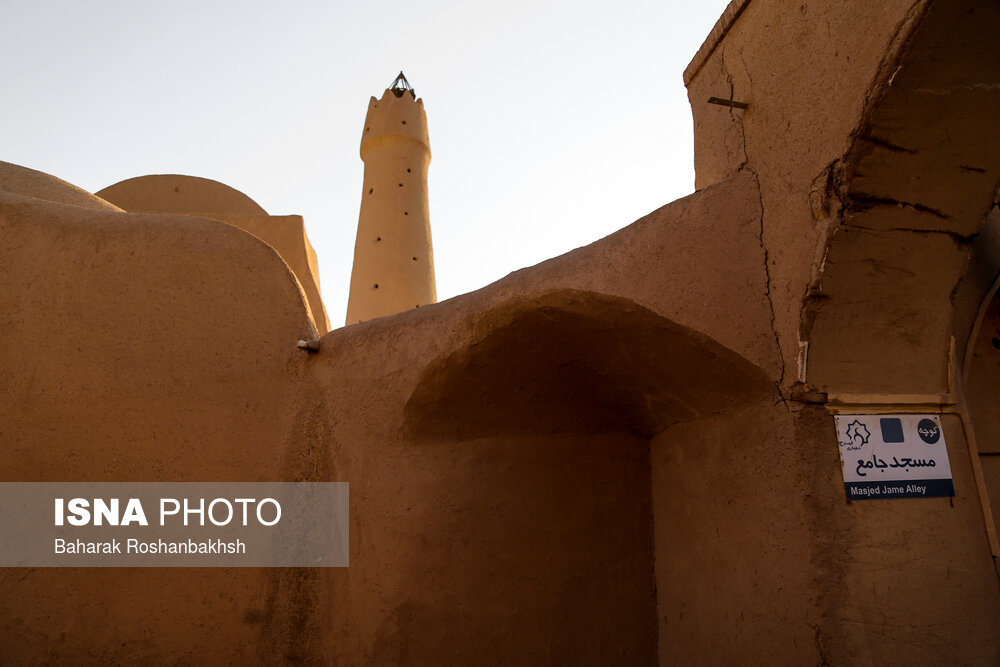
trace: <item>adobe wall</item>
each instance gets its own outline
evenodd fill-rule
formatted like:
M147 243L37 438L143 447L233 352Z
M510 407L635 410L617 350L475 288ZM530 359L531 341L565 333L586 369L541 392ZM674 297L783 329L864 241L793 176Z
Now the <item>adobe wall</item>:
M654 661L656 636L648 433L769 390L767 374L688 324L723 332L725 319L704 302L745 304L762 282L741 276L741 249L759 222L744 206L753 181L741 178L664 208L630 230L516 275L480 293L328 334L318 354L308 355L293 344L313 334L295 279L271 248L231 226L190 216L99 212L5 195L1 212L9 261L4 349L17 384L5 396L4 464L11 480L324 479L352 481L352 564L345 571L277 571L37 571L8 583L10 605L1 609L10 661L77 658L109 661L267 656L271 659L420 660L448 654L471 665L497 656ZM756 309L745 310L743 350L766 362L773 354L760 299ZM649 259L668 229L690 230L674 239L689 252ZM731 254L730 270L710 271L703 260L715 251ZM41 627L51 615L75 620L73 625ZM86 613L106 604L116 624ZM718 235L697 233L705 220L719 221ZM661 260L676 269L662 274L649 269ZM143 607L138 601L161 589L169 589ZM623 269L603 274L593 268L613 264Z
M761 240L768 253L769 294L774 312L774 326L781 348L785 388L799 379L799 331L803 298L819 276L837 204L827 192L830 167L847 152L872 95L874 82L926 2L909 0L852 4L849 12L839 2L807 2L792 6L785 3L735 0L727 22L723 20L683 75L694 115L696 188L706 187L742 169L754 172L760 184L760 202L765 213ZM750 106L744 111L706 103L711 96L744 102Z
M944 415L943 422L956 489L964 490L954 498L846 502L832 418L823 406L765 401L749 407L671 427L651 440L655 532L660 664L845 664L993 664L999 651L993 633L998 619L996 575L991 566L967 444L958 415Z
M256 215L218 213L207 216L236 226L250 233L270 245L288 265L298 280L305 297L307 307L319 333L324 334L330 330L329 318L324 306L320 292L319 273L317 256L306 234L303 217L298 215L266 215L262 216Z
M293 275L270 247L239 229L213 220L186 216L125 214L104 203L81 207L76 190L41 191L28 185L35 198L0 192L0 356L5 375L0 400L2 478L7 481L241 481L294 479L290 455L311 443L299 417L303 358L295 343L314 332ZM0 661L11 664L50 662L229 662L255 659L265 621L278 599L262 569L22 569L5 569L0 577ZM7 187L12 179L24 184L19 170L4 169ZM70 200L71 206L42 199Z
M762 240L768 254L769 295L775 312L775 332L781 344L785 388L800 382L820 392L941 395L953 392L948 359L953 320L951 296L968 267L969 243L979 231L995 197L998 146L995 130L996 8L986 1L857 3L846 13L840 3L811 2L792 8L778 3L736 0L684 74L694 114L697 184L700 188L744 169L757 174L764 217ZM745 111L706 103L710 96L747 103ZM815 72L836 72L835 78L810 75Z
M969 435L988 430L989 417L970 420L961 386L963 350L978 309L997 275L996 245L980 234L996 199L1000 162L996 122L1000 9L988 2L857 3L847 13L841 3L807 3L796 7L753 0L736 3L685 74L695 118L696 162L699 186L741 171L752 171L760 184L763 246L767 254L768 290L783 361L782 393L803 411L811 404L845 412L942 412L956 490L956 498L845 503L840 491L823 499L826 524L809 529L843 559L813 561L809 571L837 575L818 578L816 644L823 658L837 665L894 660L994 663L1000 653L991 629L1000 619L1000 603L987 529L994 524L983 512L978 458L970 453ZM835 440L826 425L819 432L802 434L802 455L828 460ZM745 111L705 103L709 95L748 103ZM801 489L788 501L809 507ZM736 581L752 580L752 575L736 566ZM823 474L840 475L835 459ZM981 390L973 405L991 400ZM674 636L669 621L660 630ZM959 562L964 575L953 576Z
M434 662L441 656L465 664L488 664L499 654L514 662L589 662L647 664L656 661L658 628L655 592L649 436L669 425L744 406L773 394L776 368L763 293L764 276L745 249L756 241L759 226L753 178L742 176L668 206L604 240L510 276L476 293L328 333L308 363L333 424L332 457L338 479L360 480L352 490L352 566L326 575L334 620L325 639L343 661ZM693 327L717 332L772 371L771 375ZM741 321L743 336L736 336L727 323Z
M326 640L342 661L489 664L499 656L512 662L650 664L656 660L657 636L648 430L713 408L723 399L739 404L746 394L767 392L768 382L761 372L718 345L629 301L577 290L557 289L488 306L481 293L330 333L310 363L328 413L334 416L332 457L338 478L360 480L352 489L352 566L327 572L333 618Z
M832 583L832 570L841 570L834 534L839 521L830 514L831 505L844 505L836 448L817 446L834 441L832 421L822 408L785 403L769 397L749 406L670 427L653 438L651 445L659 633L659 664L821 664L830 651L819 643L827 631L821 599Z

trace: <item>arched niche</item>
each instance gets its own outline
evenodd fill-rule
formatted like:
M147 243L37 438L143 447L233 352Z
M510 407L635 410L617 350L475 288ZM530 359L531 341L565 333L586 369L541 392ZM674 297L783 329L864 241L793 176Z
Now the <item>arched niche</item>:
M971 250L996 199L1000 170L1000 135L996 124L1000 75L1000 4L986 0L932 3L897 53L889 56L849 153L834 168L831 180L843 207L841 218L829 242L819 283L804 306L801 340L808 345L808 382L813 388L835 395L923 397L926 403L953 403L954 324L968 318L956 296L969 270Z

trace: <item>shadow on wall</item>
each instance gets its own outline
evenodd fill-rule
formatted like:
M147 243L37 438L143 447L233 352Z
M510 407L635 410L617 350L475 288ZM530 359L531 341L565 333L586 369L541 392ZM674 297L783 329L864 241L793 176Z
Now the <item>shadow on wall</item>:
M405 429L412 440L471 439L484 436L623 431L649 437L670 425L751 403L774 391L763 370L706 336L675 323L627 299L576 290L558 290L487 311L470 322L471 336L463 347L430 363L405 407Z
M993 528L997 533L1000 516L1000 413L996 409L996 400L1000 386L1000 294L996 291L998 287L994 284L994 290L985 300L984 309L974 337L970 342L966 365L966 392L969 410L973 425L985 489L992 508Z

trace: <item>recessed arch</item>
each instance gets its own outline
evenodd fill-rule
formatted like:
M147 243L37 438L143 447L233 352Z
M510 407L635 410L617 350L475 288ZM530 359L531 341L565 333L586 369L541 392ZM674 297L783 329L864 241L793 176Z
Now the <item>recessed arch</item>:
M406 404L406 429L418 439L466 439L498 434L525 435L570 432L624 431L647 437L673 424L756 400L774 389L762 370L704 335L677 324L629 300L591 292L566 289L511 302L485 312L469 323L471 334L463 346L430 363Z

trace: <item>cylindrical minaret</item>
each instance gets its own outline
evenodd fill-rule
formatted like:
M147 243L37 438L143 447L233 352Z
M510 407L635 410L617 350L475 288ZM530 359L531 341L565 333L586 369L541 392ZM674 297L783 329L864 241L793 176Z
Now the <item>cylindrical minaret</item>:
M346 322L352 324L436 302L436 294L428 204L427 173L430 157L429 141L423 104L401 73L380 99L370 98L360 150L364 165L364 180Z

